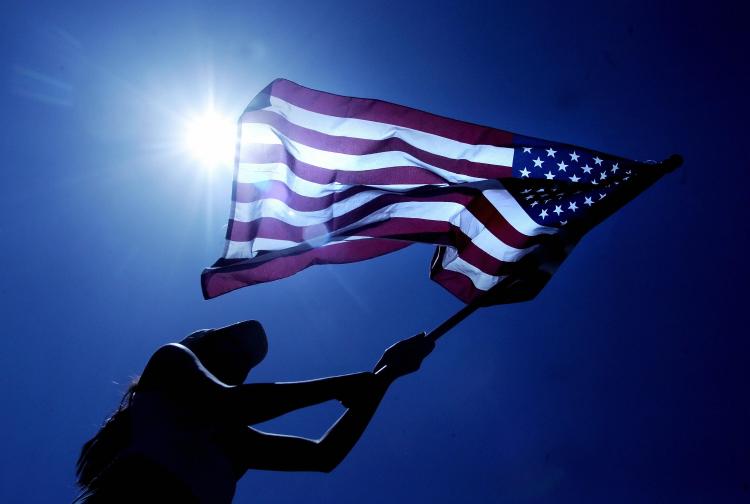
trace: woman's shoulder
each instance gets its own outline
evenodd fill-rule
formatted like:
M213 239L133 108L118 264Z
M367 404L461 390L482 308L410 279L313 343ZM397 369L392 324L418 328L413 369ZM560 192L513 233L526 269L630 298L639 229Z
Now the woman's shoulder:
M143 390L155 387L160 387L172 385L179 385L183 386L189 384L186 380L203 379L205 374L202 370L202 366L195 355L186 347L178 343L169 343L156 350L152 355L146 365L139 381L139 388Z

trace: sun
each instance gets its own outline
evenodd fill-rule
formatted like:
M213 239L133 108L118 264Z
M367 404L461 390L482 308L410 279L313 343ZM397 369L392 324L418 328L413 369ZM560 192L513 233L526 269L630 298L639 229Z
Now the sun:
M231 166L234 158L236 137L236 125L232 119L213 110L209 110L202 114L192 118L188 121L185 128L184 143L185 148L195 160L208 169L213 169L223 166Z

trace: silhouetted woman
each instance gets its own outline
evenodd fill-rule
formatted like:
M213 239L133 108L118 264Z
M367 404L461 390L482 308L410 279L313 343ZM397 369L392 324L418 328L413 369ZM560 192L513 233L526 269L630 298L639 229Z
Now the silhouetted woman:
M435 345L421 334L398 343L388 349L375 367L378 373L366 372L302 382L258 384L243 384L250 370L266 356L267 340L262 326L257 321L246 321L222 328L197 331L180 342L163 346L153 354L140 377L125 394L118 409L104 424L96 435L83 446L77 465L77 480L83 491L75 502L97 503L228 503L232 500L237 482L248 469L330 472L343 460L362 434L390 384L398 377L416 370ZM333 399L341 401L348 409L320 440L264 433L248 427L292 411Z

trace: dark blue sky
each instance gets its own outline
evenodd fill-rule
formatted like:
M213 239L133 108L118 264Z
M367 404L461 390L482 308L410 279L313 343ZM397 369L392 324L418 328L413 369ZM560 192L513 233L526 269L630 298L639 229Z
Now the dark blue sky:
M693 5L652 1L607 3L524 2L522 6L490 2L158 2L80 3L4 1L0 21L0 239L2 313L0 502L7 503L63 502L74 497L73 466L80 446L114 407L130 376L139 373L152 350L193 330L250 318L262 320L270 337L270 354L250 380L293 380L367 369L393 341L434 326L461 305L426 277L432 249L420 246L361 264L313 268L291 278L203 301L198 274L221 254L230 196L231 172L204 170L180 148L186 118L211 104L233 117L276 76L338 94L379 98L528 135L576 144L639 159L660 159L679 151L686 163L586 237L535 302L482 310L443 339L420 373L397 382L352 455L331 475L250 472L239 486L236 502L561 502L747 502L750 498L749 344L746 335L749 155L745 134L748 118L747 13L727 2ZM268 424L266 429L318 437L341 411L330 404Z

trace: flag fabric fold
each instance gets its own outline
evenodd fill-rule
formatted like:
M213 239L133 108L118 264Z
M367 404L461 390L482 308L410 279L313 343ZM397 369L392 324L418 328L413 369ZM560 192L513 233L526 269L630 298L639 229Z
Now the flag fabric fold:
M675 163L643 163L576 146L533 138L447 118L379 100L346 97L318 91L282 79L274 81L256 96L240 118L231 210L223 257L201 274L204 297L211 298L241 287L284 278L315 264L345 263L364 260L399 250L413 243L437 244L429 276L466 303L481 297L486 304L520 301L535 296L582 235L672 168Z

